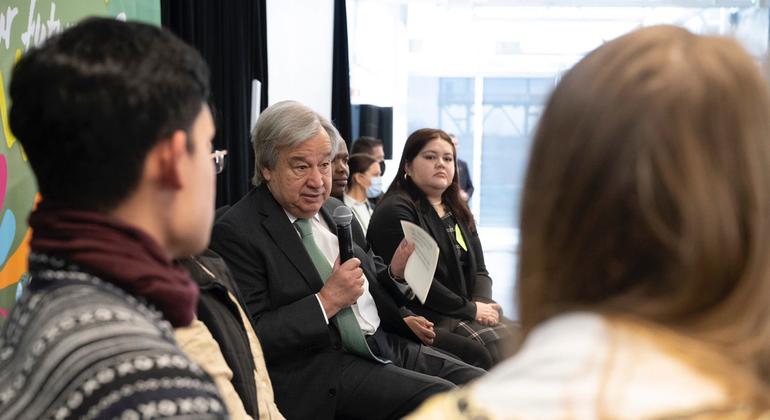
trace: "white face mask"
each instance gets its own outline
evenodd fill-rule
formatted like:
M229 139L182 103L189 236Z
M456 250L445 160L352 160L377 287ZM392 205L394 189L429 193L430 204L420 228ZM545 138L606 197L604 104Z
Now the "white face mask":
M382 177L371 177L371 185L367 189L367 198L376 198L382 194Z

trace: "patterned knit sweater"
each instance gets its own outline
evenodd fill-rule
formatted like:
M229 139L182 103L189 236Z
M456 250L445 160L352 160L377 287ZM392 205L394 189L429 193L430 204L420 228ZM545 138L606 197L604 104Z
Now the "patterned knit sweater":
M172 328L159 312L142 300L63 261L34 253L30 258L31 283L12 311L0 332L0 419L99 419L106 418L135 419L165 417L192 419L213 419L228 418L224 406L211 379L176 346Z

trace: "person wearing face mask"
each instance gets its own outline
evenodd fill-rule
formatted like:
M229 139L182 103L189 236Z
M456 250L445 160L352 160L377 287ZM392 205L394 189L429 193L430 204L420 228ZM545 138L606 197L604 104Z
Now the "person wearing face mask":
M379 197L382 193L382 182L380 166L375 158L367 154L355 154L349 157L348 163L350 174L348 178L347 190L344 194L343 201L346 205L352 209L354 215L366 234L373 208L368 198Z
M386 171L385 159L384 144L382 140L374 137L362 136L355 140L352 145L351 154L367 154L375 159L379 166L381 177ZM383 197L381 193L374 196L369 196L367 200L372 208L376 207L379 201Z

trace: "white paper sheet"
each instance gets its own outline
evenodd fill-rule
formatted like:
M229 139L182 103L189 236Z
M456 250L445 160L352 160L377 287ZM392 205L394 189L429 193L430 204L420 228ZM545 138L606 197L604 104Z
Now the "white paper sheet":
M402 220L401 224L406 240L415 245L415 250L409 258L406 265L404 275L405 279L418 299L424 304L432 283L439 255L439 249L435 240L425 231L414 223Z

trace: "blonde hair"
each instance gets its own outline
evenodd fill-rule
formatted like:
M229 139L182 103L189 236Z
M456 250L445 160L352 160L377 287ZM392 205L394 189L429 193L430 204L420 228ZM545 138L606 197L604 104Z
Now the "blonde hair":
M546 106L535 137L523 194L518 292L520 316L525 333L550 316L579 308L611 314L626 314L658 324L698 340L759 380L755 395L767 393L767 352L770 342L770 99L758 67L737 43L725 38L698 36L670 25L641 29L607 43L589 54L563 77Z

